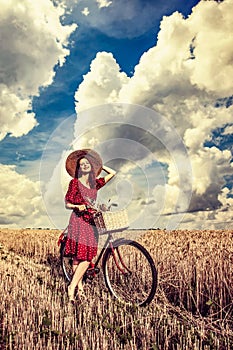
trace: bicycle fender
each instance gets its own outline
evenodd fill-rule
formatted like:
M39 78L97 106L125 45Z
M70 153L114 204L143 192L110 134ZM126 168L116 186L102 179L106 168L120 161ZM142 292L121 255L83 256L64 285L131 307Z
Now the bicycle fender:
M124 239L126 238L120 238L115 240L112 242L112 243L114 247L118 245L120 243L126 240Z

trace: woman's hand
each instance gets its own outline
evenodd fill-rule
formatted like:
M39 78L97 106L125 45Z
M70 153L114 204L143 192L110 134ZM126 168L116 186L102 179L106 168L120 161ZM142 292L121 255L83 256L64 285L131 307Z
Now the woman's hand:
M86 210L86 205L84 204L73 204L69 202L66 202L66 208L69 209L73 209L73 210L75 209L79 211L83 211Z
M83 204L81 205L77 205L76 207L79 211L83 211L86 210L86 206Z

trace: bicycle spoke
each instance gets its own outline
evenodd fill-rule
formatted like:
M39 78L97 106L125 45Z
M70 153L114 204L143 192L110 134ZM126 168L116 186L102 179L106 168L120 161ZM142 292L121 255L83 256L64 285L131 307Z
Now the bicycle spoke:
M139 305L143 305L150 302L154 295L157 284L157 274L152 260L144 248L134 242L119 245L114 251L114 253L109 253L106 259L104 269L106 279L106 283L111 293L119 300L125 302Z

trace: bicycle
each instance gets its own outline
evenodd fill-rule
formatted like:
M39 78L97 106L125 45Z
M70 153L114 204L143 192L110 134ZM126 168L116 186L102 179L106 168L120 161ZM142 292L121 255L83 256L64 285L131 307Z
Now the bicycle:
M125 231L125 229L117 229L105 232L107 238L100 252L97 256L95 263L90 263L89 267L85 273L83 279L84 283L87 279L92 281L101 270L99 265L102 258L102 268L105 284L108 290L113 297L122 303L140 306L146 306L152 301L156 292L158 279L157 272L154 262L150 254L142 245L135 241L123 238L121 238L114 240L113 233ZM60 242L60 255L61 265L66 282L70 282L72 277L72 257L64 255L65 247L67 236L67 228L63 232L63 237Z

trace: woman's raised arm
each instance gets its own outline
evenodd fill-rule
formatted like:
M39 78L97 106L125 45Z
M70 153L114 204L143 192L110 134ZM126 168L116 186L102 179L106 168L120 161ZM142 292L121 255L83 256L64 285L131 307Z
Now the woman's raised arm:
M112 169L111 168L104 165L103 165L102 169L108 174L103 178L105 179L105 183L107 183L110 179L116 175L116 171Z

